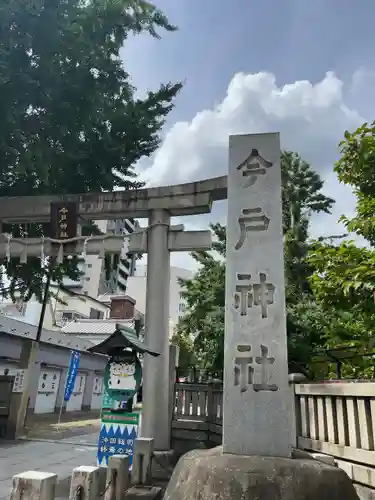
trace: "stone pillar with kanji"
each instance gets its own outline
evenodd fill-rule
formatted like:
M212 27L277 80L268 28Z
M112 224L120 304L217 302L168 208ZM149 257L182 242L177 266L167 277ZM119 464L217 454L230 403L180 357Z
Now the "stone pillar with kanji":
M287 339L286 333L285 294L281 198L280 144L278 133L230 137L228 184L228 199L226 305L223 443L224 453L247 455L278 456L288 457L291 453L291 432L292 428L291 395L288 384Z

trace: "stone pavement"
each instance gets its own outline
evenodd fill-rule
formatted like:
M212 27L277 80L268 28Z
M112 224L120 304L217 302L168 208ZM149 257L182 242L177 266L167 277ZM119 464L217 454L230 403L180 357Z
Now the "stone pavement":
M15 444L7 444L0 447L0 500L9 499L9 495L12 485L12 478L15 474L29 470L37 470L56 473L60 482L57 489L56 497L68 498L70 480L69 479L74 468L83 465L96 465L96 450L98 435L97 431L95 433L83 435L57 440L28 440L20 441Z

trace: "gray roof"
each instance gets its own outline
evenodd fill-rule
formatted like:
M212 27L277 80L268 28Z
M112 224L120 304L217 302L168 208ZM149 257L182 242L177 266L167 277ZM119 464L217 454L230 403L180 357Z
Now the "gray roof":
M41 336L41 342L53 345L81 351L85 351L95 344L90 341L82 339L69 335L55 331L44 329L43 328ZM23 338L34 339L36 338L37 330L36 326L4 315L0 315L0 334L3 333L16 336Z
M118 324L116 326L115 332L100 343L96 345L89 348L90 351L102 354L109 354L113 349L118 348L124 348L131 347L136 351L142 353L146 353L150 354L155 357L161 354L153 350L146 344L138 338L136 334L134 329L128 328Z
M105 334L112 335L116 330L116 326L119 325L124 327L133 329L133 320L122 320L114 319L98 320L88 319L86 320L76 320L66 323L62 328L62 332L68 334L74 334L78 335L85 334Z

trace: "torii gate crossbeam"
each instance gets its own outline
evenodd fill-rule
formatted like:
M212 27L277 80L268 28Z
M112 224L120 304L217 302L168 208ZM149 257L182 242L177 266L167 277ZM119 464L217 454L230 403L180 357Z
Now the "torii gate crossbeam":
M206 250L211 248L211 234L207 231L194 231L184 233L181 228L171 227L170 222L173 216L197 215L211 212L212 202L227 199L227 176L197 182L164 187L107 193L77 195L0 198L0 222L7 223L48 222L51 216L51 202L76 202L78 206L77 214L81 219L92 220L104 220L126 218L148 218L147 234L134 234L130 241L130 252L148 252L148 263L145 341L156 352L162 353L158 358L145 357L144 385L143 394L144 409L142 431L143 437L154 437L156 450L164 451L170 449L169 378L169 325L170 251ZM93 239L86 244L87 253L91 253L95 249L99 250L99 243ZM105 242L111 248L118 248L120 242L114 238ZM38 252L38 242L35 243L33 252ZM4 251L4 242L0 247L0 256ZM21 254L22 248L16 249Z
M50 221L50 204L57 202L76 202L78 206L78 216L83 219L92 220L111 220L125 218L147 218L152 210L162 209L169 211L170 217L210 213L212 202L227 199L227 176L207 180L191 183L155 188L149 188L125 191L117 191L106 193L90 193L73 195L49 196L9 197L0 198L0 220L9 223L46 222Z

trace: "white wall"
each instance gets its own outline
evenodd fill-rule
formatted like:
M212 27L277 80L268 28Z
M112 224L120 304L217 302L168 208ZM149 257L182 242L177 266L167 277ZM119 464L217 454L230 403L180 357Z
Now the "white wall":
M169 309L170 319L170 330L173 331L173 327L178 323L179 316L183 315L183 310L186 302L181 298L180 293L183 291L178 282L178 278L191 279L194 275L194 271L176 267L170 267L170 305ZM136 308L145 315L146 304L147 266L138 266L137 264L135 275L128 278L127 290L127 294L136 300Z

